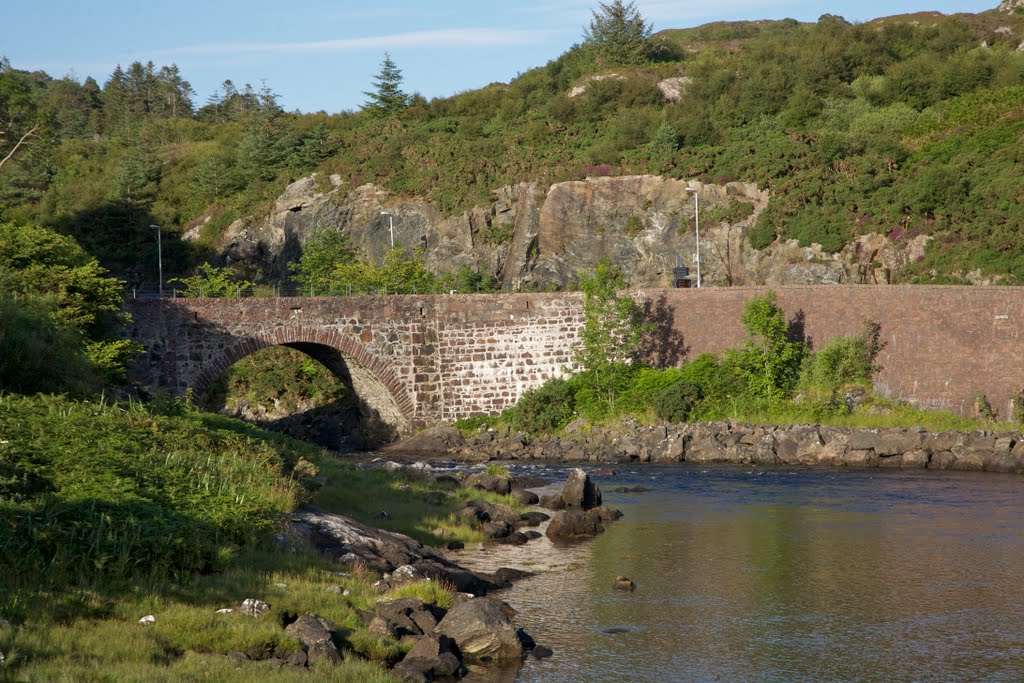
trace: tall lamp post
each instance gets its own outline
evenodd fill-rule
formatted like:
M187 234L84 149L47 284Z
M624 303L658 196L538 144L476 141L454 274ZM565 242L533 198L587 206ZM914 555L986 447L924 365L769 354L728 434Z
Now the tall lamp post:
M696 259L697 281L697 287L701 288L701 271L700 248L699 217L699 202L698 193L696 189L687 186L686 190L687 194L692 193L694 197L695 207L696 241Z
M388 212L381 212L380 216L387 216L389 221L389 225L390 245L391 249L394 249L394 244L393 221L393 215Z
M158 291L161 298L163 297L163 285L162 262L162 246L161 227L158 225L150 225L149 228L157 230L158 252Z

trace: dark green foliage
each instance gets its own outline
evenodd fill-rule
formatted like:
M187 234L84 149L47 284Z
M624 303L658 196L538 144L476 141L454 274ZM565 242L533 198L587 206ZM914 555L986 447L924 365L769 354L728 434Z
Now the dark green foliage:
M206 405L221 412L236 413L242 405L246 405L258 416L269 413L294 413L298 407L305 411L324 405L342 402L351 397L346 385L324 366L299 351L284 347L272 347L250 355L231 366L206 392Z
M652 404L656 417L661 420L674 423L687 422L703 397L699 386L686 381L679 381L659 391L652 396Z
M747 180L771 191L771 204L747 235L758 249L779 238L819 244L832 252L865 232L935 238L924 259L895 274L904 281L962 281L971 270L1024 283L1024 216L1018 142L1024 129L1024 58L1007 35L994 32L992 14L854 24L828 14L812 25L793 21L716 23L647 38L650 28L630 2L600 4L584 43L509 82L430 101L401 92L401 72L386 58L365 112L303 115L281 111L271 90L224 83L197 112L178 68L136 63L116 70L103 86L0 67L0 158L31 128L39 128L0 170L0 218L59 226L117 273L152 272L156 254L150 223L165 227L165 265L173 273L186 273L210 256L203 251L232 220L262 212L287 183L310 172L337 173L353 184L376 182L395 194L425 196L450 215L490 202L492 189L522 181L552 182L582 177L592 167L609 174L652 172L713 182ZM663 103L657 80L680 75L691 78L675 104ZM197 218L205 224L198 249L176 239ZM496 245L507 242L507 229L482 230L480 239ZM1019 16L999 16L1018 35L1024 27ZM587 93L570 99L566 93L586 80Z
M747 301L742 320L748 336L742 349L733 350L727 354L735 364L746 383L748 392L753 396L773 400L787 398L796 385L806 348L803 342L790 340L788 334L788 326L782 310L777 303L777 296L773 291L764 296Z
M172 278L168 283L181 283L180 295L189 298L221 298L245 295L253 287L253 283L237 277L232 269L228 267L217 267L208 263L204 263L197 268L196 274L183 278Z
M16 383L22 391L66 390L80 393L95 385L98 374L109 381L121 381L126 367L137 346L121 337L121 331L128 318L122 311L123 282L106 276L106 271L71 238L38 226L0 222L0 296L5 298L5 313L11 325L4 343L14 345L7 348L32 367L40 367L41 354L52 353L54 371L50 377L44 372L38 375L38 384L34 387L23 378ZM80 361L83 353L92 369L85 368Z
M642 311L634 300L620 291L627 285L623 274L613 267L607 256L598 262L592 274L580 273L579 284L584 294L583 312L584 320L580 346L574 351L573 360L582 370L575 381L609 410L614 407L616 396L622 389L632 371L631 362L646 327L642 321ZM594 402L589 400L584 403L589 406Z
M538 387L525 392L516 404L505 413L506 417L510 425L515 429L532 433L550 432L558 430L570 421L575 413L575 395L571 383L561 378L555 378Z
M357 256L348 236L336 230L322 228L311 236L303 249L299 262L288 264L294 273L293 278L302 287L303 291L324 292L331 291L332 275L337 265L353 262Z
M0 293L0 390L24 393L46 392L82 395L100 391L101 375L85 355L83 341L79 332L58 324L52 313L52 309L41 301L22 298L19 302L6 293Z
M363 93L370 98L363 109L375 116L395 116L401 113L409 104L409 97L400 87L403 79L401 71L389 56L386 52L379 73L374 79L374 90Z

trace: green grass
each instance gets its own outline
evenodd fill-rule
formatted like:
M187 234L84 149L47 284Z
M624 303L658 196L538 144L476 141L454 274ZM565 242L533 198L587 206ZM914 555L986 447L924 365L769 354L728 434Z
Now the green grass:
M426 495L439 489L432 481L414 476L396 476L382 470L364 470L355 468L336 460L322 460L320 464L320 473L327 476L333 484L320 491L317 496L317 503L326 509L337 510L386 529L403 533L429 545L438 545L451 540L473 543L484 541L486 537L476 529L467 526L455 515L471 500L482 499L492 503L506 504L519 511L522 504L515 499L476 489L452 489L441 505L428 507L425 503ZM438 529L444 529L448 535L442 537L433 533ZM381 511L389 513L387 519L377 518Z
M313 611L337 624L336 642L347 656L344 665L315 672L315 680L372 682L390 680L379 664L399 658L407 647L368 634L356 610L372 610L380 599L414 596L445 607L451 604L450 588L435 581L414 582L382 595L371 585L380 577L335 564L308 550L284 549L271 538L295 507L306 502L433 543L454 538L468 542L484 539L454 515L472 498L519 505L507 497L460 489L452 492L440 506L427 506L425 496L441 488L430 480L358 468L323 451L223 416L199 412L184 403L165 399L151 404L73 401L63 397L0 395L0 534L5 552L0 555L0 615L15 625L0 632L0 648L7 657L4 673L22 681L62 681L311 680L309 672L273 669L263 662L237 664L223 655L238 650L256 658L286 655L300 647L280 628L284 617ZM251 596L269 602L272 611L261 619L215 612ZM318 473L330 481L314 493L302 484ZM157 623L145 627L137 621L146 614L156 615ZM447 531L444 540L433 535L439 526ZM374 519L382 509L391 515L387 520Z

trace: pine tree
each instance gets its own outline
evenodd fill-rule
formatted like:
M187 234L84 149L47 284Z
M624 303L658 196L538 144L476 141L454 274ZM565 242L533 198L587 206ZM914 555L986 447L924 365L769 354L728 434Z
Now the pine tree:
M584 31L584 42L596 48L600 57L616 64L627 65L641 64L648 61L649 40L652 30L651 25L647 23L633 2L625 3L620 0L615 0L610 3L599 3L601 11L592 11L593 17L588 29Z
M364 106L365 111L378 116L394 116L400 113L408 106L409 97L400 87L403 79L401 71L392 60L389 54L385 52L385 58L381 65L380 71L374 80L375 92L364 92L370 99Z

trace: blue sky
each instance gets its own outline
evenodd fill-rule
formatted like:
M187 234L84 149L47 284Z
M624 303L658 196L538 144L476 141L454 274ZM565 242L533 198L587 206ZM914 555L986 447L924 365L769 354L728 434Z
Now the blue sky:
M258 88L264 80L287 110L335 112L360 108L386 50L404 72L406 90L430 97L444 96L510 79L561 54L580 37L598 0L503 0L499 3L459 0L426 2L413 0L265 2L261 0L182 0L157 2L133 0L21 0L4 9L5 25L0 50L17 69L42 69L54 76L94 77L102 84L117 64L153 60L158 66L175 62L196 90L199 105L226 79ZM690 0L640 0L635 3L656 29L692 27L709 21L790 17L811 22L824 13L838 14L854 22L899 13L935 10L946 13L983 11L998 6L998 0L909 0L901 3L872 0L834 0L826 4L796 0L719 0L713 3Z

